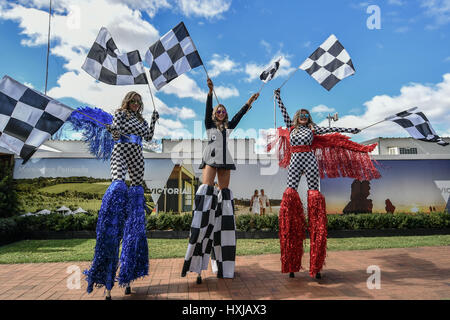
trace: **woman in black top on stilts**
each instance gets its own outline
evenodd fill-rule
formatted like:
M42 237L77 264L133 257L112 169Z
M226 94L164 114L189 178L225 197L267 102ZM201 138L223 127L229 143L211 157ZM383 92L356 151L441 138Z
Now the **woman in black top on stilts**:
M185 277L187 272L194 272L198 273L197 283L201 283L201 271L208 268L209 259L211 253L212 269L218 278L234 278L236 246L233 194L228 188L230 180L230 170L236 169L232 156L228 148L228 139L231 132L236 127L243 116L251 107L252 103L258 98L259 93L252 95L247 102L229 122L226 107L220 104L213 108L212 104L213 84L210 78L207 82L209 90L206 104L205 123L208 139L208 145L204 150L200 169L202 169L202 184L196 192L189 243L181 276ZM217 174L219 189L214 188L214 181Z

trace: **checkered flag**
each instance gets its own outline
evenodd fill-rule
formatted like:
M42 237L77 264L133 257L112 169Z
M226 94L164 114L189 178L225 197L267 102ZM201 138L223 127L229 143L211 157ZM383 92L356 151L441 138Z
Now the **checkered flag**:
M398 113L394 116L389 117L384 120L390 120L398 124L408 131L409 134L414 138L423 141L431 142L435 142L441 146L445 146L449 144L437 135L426 116L420 111L412 112L418 108L417 107Z
M152 45L150 47L146 54L145 60L150 66L150 75L154 85L158 90L182 74L203 64L203 63L188 32L183 22L181 22Z
M329 91L340 81L356 72L348 52L344 48L335 35L331 35L309 58L307 58L299 68L306 71L310 75L326 89Z
M13 152L21 157L26 162L46 140L56 133L73 111L74 110L51 98L31 89L7 76L4 76L0 83L0 146L5 148Z
M264 83L266 83L274 78L275 75L278 69L279 69L281 57L280 56L274 63L261 73L260 78Z
M86 72L99 81L112 85L127 85L148 84L148 82L138 49L127 53L121 53L114 42L109 32L106 28L102 27L82 67Z

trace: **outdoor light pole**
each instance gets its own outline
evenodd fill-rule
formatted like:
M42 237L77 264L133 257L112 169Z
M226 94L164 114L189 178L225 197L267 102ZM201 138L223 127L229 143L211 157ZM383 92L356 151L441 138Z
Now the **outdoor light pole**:
M330 113L326 118L328 119L329 123L329 127L331 127L331 120L336 121L334 122L338 121L338 113L336 113L332 116Z

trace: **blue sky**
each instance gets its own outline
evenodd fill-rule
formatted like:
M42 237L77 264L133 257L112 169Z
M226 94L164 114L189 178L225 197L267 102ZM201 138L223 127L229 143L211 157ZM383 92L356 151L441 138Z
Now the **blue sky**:
M325 117L329 113L339 112L340 120L334 125L344 127L364 127L402 110L417 106L428 116L440 136L450 136L450 53L448 49L450 25L450 0L419 0L343 1L319 0L315 1L221 0L124 0L62 0L55 3L52 27L52 53L50 57L48 94L72 107L87 105L101 107L110 112L117 108L126 92L134 89L143 93L147 119L153 110L147 86L118 87L96 82L80 68L101 26L107 27L121 51L139 49L144 57L146 48L178 23L184 21L215 84L219 98L232 116L261 85L259 74L268 64L279 56L283 57L278 75L264 87L261 96L238 126L245 131L236 133L239 137L273 127L274 122L272 92L331 34L335 34L350 54L356 69L355 75L342 81L328 93L304 71L299 70L282 89L282 97L291 115L301 106L311 110L316 123L327 125ZM48 0L30 0L8 1L0 0L0 34L3 49L0 53L0 67L2 75L8 75L40 91L44 91ZM167 138L194 134L194 121L203 121L207 88L205 72L200 67L175 80L156 94L156 103L162 117L156 131L156 138ZM385 123L362 132L353 140L360 141L382 136L408 136L403 129L392 123ZM366 12L369 5L377 5L380 11L381 29L369 29L366 22L373 15ZM277 110L277 126L281 125L281 113Z

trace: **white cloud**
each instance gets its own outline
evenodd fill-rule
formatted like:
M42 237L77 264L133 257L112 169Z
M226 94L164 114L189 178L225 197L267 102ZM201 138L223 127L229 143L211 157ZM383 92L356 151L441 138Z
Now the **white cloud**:
M184 128L184 125L179 121L173 121L175 120L160 118L162 119L159 119L160 124L164 126L165 127L169 128L173 130L180 129Z
M99 101L95 100L96 96L109 96L107 86L91 86L85 86L86 83L94 83L80 68L101 27L105 26L110 32L117 45L123 52L140 49L143 57L148 45L160 38L159 33L153 26L143 19L139 11L133 10L122 4L116 3L109 3L105 0L92 1L88 0L63 0L67 7L75 3L81 13L81 28L72 30L68 26L66 13L59 14L55 13L52 19L53 23L52 39L58 40L51 50L52 54L63 58L66 62L63 67L69 72L61 75L57 87L52 90L62 97L71 97L80 101L97 105ZM42 22L48 16L45 11L18 5L12 5L0 12L0 18L18 21L23 34L27 36L22 44L30 46L43 45L47 43L47 27ZM163 92L167 94L173 94L180 98L192 98L199 101L205 101L206 92L200 89L194 80L184 74L179 77L163 88ZM232 88L218 87L217 90L223 92L223 99L238 95L237 90ZM83 94L95 99L91 101L87 99L79 100L78 88L90 91ZM172 112L167 110L166 114L178 114L180 110L176 109ZM192 116L185 109L181 116L186 117ZM108 10L108 15L98 15L97 12L104 12ZM81 79L79 73L83 73ZM124 90L116 90L122 93ZM79 80L85 78L84 82Z
M199 88L196 82L185 74L183 74L178 77L162 88L161 91L167 94L173 94L180 98L192 98L201 101L205 100L206 92ZM205 85L206 88L206 82Z
M401 6L405 5L406 3L405 1L401 0L388 0L388 4L392 5Z
M225 55L221 56L220 54L213 54L212 59L208 62L210 63L208 64L212 66L212 70L211 68L208 73L211 78L219 76L221 73L228 72L236 72L240 71L238 67L239 63L235 62L228 57L230 56Z
M146 11L148 15L152 18L154 17L157 12L158 11L162 9L167 9L172 8L172 5L166 0L110 0L111 2L116 3L122 3L127 5L133 9Z
M28 87L32 89L35 89L34 85L32 83L28 82L24 82L23 84Z
M255 81L253 80L259 79L260 74L270 65L276 61L281 55L280 65L279 69L274 77L282 77L288 75L296 69L291 66L291 61L289 60L290 56L282 53L279 50L273 57L270 62L264 65L251 62L245 65L244 71L247 75L245 81L250 82Z
M191 109L184 106L180 108L178 107L174 107L168 108L165 104L159 103L157 108L160 115L170 115L175 116L179 119L183 120L192 119L196 117L196 115L195 111Z
M145 107L143 116L149 120L153 109L147 86L111 86L97 82L82 70L81 66L101 27L106 27L110 32L119 49L124 52L139 49L143 58L148 46L160 38L159 31L150 23L143 18L141 11L146 11L151 18L160 10L177 7L186 15L210 18L219 17L230 8L231 1L192 1L170 0L60 0L53 3L52 26L52 43L51 54L62 58L65 72L59 76L56 86L49 89L48 95L56 99L71 98L85 104L100 107L111 114L117 109L126 93L132 90L141 93ZM0 0L0 20L16 21L21 32L23 46L47 46L48 0L19 0L14 3ZM179 107L169 107L157 96L159 93L153 88L155 105L161 116L170 116L178 120L160 118L155 134L155 138L165 137L174 137L186 134L183 124L179 121L196 118L195 111L185 106ZM182 75L164 88L163 92L182 98L190 98L204 102L206 98L206 91L198 87L197 83L186 75ZM215 88L221 100L240 95L235 87L219 86Z
M222 14L228 11L231 5L231 0L176 0L179 7L183 14L187 16L202 17L209 19L216 18L222 18Z
M399 27L394 30L397 33L405 33L409 31L411 29L407 26L402 26L404 27Z
M207 87L205 79L205 90L201 89L193 79L189 78L186 74L183 74L162 88L161 91L167 94L173 94L180 98L191 98L195 100L203 102L206 101L207 92L206 89ZM215 86L214 89L220 100L226 99L232 97L239 96L239 91L234 87Z
M325 113L330 113L335 111L335 109L327 106L325 105L320 105L313 107L311 110L312 113L316 113L320 114Z
M195 111L189 108L183 106L181 109L177 108L178 110L178 117L183 120L190 119L192 119L196 117Z
M230 87L218 86L219 87L215 87L214 89L221 103L224 101L222 100L232 97L237 97L239 96L239 92L238 89L233 86Z
M368 8L367 7L371 4L368 2L361 2L357 3L350 3L350 7L354 9Z
M67 48L63 52L67 52L68 48L80 50L84 53L91 47L101 27L106 27L112 35L118 47L124 51L140 49L143 54L148 45L159 39L159 33L152 25L143 19L140 11L131 9L125 5L118 3L111 3L105 0L63 0L58 3L61 9L54 12L52 18L52 30L51 34L52 40L58 42L53 51L57 53L58 47ZM0 19L19 21L19 28L26 37L21 44L28 46L47 45L48 24L42 22L48 20L48 11L14 4L9 4L0 11ZM69 12L79 12L70 19ZM109 14L97 14L106 10ZM61 56L67 60L71 57Z
M361 116L351 115L342 116L335 125L341 127L355 127L362 128L373 124L386 118L387 117L416 106L427 116L436 132L440 135L448 134L448 123L450 123L450 73L443 74L443 81L433 85L425 85L416 83L412 83L402 87L398 96L379 95L364 103L365 110ZM407 131L391 121L387 121L365 130L358 134L358 138L369 139L376 137L408 136ZM318 125L328 126L328 120L324 120Z
M71 97L76 99L82 103L101 108L107 112L113 114L120 105L127 92L132 91L136 91L141 95L144 105L143 117L149 122L153 111L152 101L147 87L142 85L132 86L112 86L97 82L86 73L77 73L72 71L64 74L58 80L58 85L50 90L48 94L51 98L59 99ZM180 130L184 130L184 126L182 122L161 117L155 129L155 139L159 139L163 137L178 137ZM195 112L187 107L177 108L170 108L162 101L158 97L154 97L156 108L161 116L168 115L172 116L175 115L179 119L183 120L195 117Z
M447 24L450 23L450 0L421 0L421 7L426 9L425 14L429 17L434 19L434 22L426 27L428 29L435 29Z
M260 42L261 47L262 46L263 46L267 53L270 54L272 52L272 48L270 44L271 43L266 42L268 41L262 40Z

